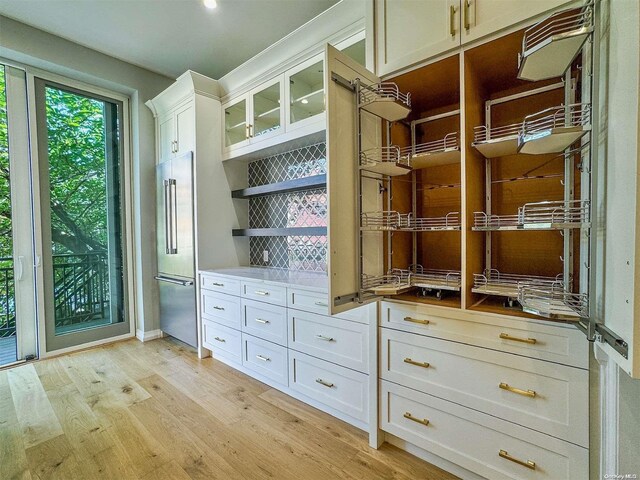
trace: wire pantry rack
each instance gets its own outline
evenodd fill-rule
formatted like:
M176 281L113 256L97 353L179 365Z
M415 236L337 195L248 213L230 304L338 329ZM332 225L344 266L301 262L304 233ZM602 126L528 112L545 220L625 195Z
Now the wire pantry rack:
M362 84L358 93L360 108L373 114L390 122L397 121L406 118L409 114L411 110L411 102L410 93L405 94L401 92L396 84L392 82L383 82L375 85L368 85Z
M421 267L415 272L409 273L409 282L411 286L415 287L439 290L460 291L461 287L461 273L458 271L434 269L423 269Z
M395 146L388 146L369 149L360 152L360 169L376 173L391 176L405 175L411 171L408 159L401 156L401 151L399 147Z
M461 229L459 212L450 212L442 217L419 218L415 218L412 213L408 214L407 220L407 224L401 227L402 230L407 230L420 232L421 231L448 231L459 230Z
M591 107L590 103L576 103L563 106L552 107L530 115L526 116L518 136L518 152L526 154L537 154L560 153L568 148L590 130Z
M502 273L495 269L489 269L480 274L474 274L474 284L472 288L472 292L488 295L502 296L514 299L518 298L521 288L527 286L531 286L543 288L550 288L554 287L562 288L563 284L563 278L562 274L552 277Z
M508 125L490 128L483 125L474 127L474 139L471 145L475 148L486 158L491 158L517 154L518 150L518 136L522 127L522 123L518 123Z
M391 273L384 275L372 275L362 274L362 286L363 290L371 292L377 295L394 295L406 292L412 288L408 280L408 276L404 277L400 274Z
M408 214L401 214L395 211L381 211L377 212L363 212L361 215L361 226L363 230L376 230L383 231L396 230L400 229L402 225L408 224Z
M474 225L472 230L477 231L524 230L558 230L578 228L586 228L590 226L589 211L590 202L586 200L572 200L570 201L553 201L528 203L518 209L517 215L489 215L484 212L474 212Z
M451 132L441 139L411 146L401 149L401 156L408 159L410 166L414 169L420 169L435 166L457 163L460 161L460 149L459 145L458 132Z
M522 44L522 50L518 57L519 70L518 75L519 79L536 81L561 76L569 67L581 49L584 43L593 30L593 6L591 4L584 6L570 9L555 13L551 15L525 31Z
M391 231L410 231L417 232L440 231L449 231L460 230L460 223L459 212L450 212L446 215L441 217L417 218L412 213L404 214L394 211L380 211L376 212L363 212L361 215L361 230Z
M568 292L558 285L554 285L549 288L534 286L524 286L519 290L518 299L524 311L531 314L553 319L574 320L580 318L589 318L589 302L588 295L583 293L576 293Z
M403 293L413 288L422 288L434 290L460 291L461 287L461 275L460 271L432 269L425 269L420 265L412 265L407 269L400 269L396 268L391 270L385 275L362 275L362 288L378 295L394 295Z

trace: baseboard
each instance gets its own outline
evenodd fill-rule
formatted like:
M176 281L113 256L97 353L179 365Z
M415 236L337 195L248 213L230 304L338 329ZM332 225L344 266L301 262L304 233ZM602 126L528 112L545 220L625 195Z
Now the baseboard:
M157 330L152 330L147 332L140 330L136 330L136 337L142 342L144 342L161 338L164 336L163 332L159 329L155 329Z

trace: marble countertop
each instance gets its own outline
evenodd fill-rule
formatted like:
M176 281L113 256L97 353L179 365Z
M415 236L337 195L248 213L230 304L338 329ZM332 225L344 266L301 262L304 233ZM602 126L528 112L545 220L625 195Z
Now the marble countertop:
M247 280L258 281L267 284L273 284L318 291L324 293L328 292L328 278L326 273L318 272L298 271L269 267L233 267L228 268L199 270L200 274L212 274L229 276Z

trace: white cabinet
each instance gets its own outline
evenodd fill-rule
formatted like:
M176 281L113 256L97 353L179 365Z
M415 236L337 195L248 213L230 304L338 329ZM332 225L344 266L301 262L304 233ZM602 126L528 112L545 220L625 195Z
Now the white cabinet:
M195 151L195 115L193 102L189 102L178 107L169 113L159 118L157 123L158 127L158 150L159 163L189 151Z
M323 114L325 110L324 69L323 55L317 55L289 70L285 74L286 95L285 100L287 106L286 119L286 129L289 131L307 126L315 122L324 122Z

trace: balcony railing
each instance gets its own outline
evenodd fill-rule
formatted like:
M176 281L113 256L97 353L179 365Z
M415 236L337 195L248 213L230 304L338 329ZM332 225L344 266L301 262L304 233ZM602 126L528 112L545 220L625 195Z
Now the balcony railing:
M53 262L55 327L71 326L103 319L109 314L109 274L107 261L108 257L104 251L94 253L53 255ZM7 337L15 335L16 322L15 299L15 288L13 266L13 258L0 258L0 338Z

